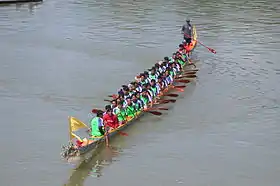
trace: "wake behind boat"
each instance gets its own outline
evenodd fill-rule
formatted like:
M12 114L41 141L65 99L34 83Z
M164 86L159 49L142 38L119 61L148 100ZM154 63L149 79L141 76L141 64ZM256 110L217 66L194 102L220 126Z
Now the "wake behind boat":
M117 94L109 96L114 99L106 101L110 101L112 105L105 105L105 112L101 109L93 109L92 112L98 115L91 122L91 127L88 127L86 124L74 117L69 117L69 131L70 141L69 146L63 146L62 157L66 159L78 157L90 151L97 149L104 141L108 145L108 140L117 134L126 135L122 131L127 127L133 124L137 123L138 118L142 117L144 114L149 113L155 115L161 115L161 110L168 110L168 108L160 107L158 106L176 102L176 99L166 99L166 97L177 97L179 94L169 93L172 91L183 92L184 84L189 83L192 79L196 77L195 73L199 70L191 68L196 66L191 61L190 56L197 44L197 35L195 26L192 26L192 35L191 39L188 43L184 42L179 45L179 49L170 57L165 57L164 60L157 62L148 72L146 71L135 77L135 80L128 85L123 85L122 89Z

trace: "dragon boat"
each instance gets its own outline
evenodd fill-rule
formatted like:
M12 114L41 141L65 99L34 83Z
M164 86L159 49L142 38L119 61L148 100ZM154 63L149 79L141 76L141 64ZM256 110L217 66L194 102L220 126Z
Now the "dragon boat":
M90 151L97 149L100 145L105 143L104 142L106 137L105 136L97 137L93 136L89 136L88 132L87 131L89 128L86 124L76 118L71 116L71 117L67 118L69 119L69 132L70 140L69 145L63 147L61 155L63 158L67 159L75 157L79 157L85 154ZM137 120L144 115L145 115L146 111L142 110L143 111L138 112L136 116L135 117L130 119L125 123L114 129L109 131L107 135L109 139L110 138L118 134L125 129L130 126L137 123ZM191 42L187 47L186 49L189 54L192 53L195 48L197 44L197 35L196 30L194 25L193 27L193 37ZM75 139L81 142L82 142L80 146L77 146L72 143L73 139ZM83 130L83 134L87 134L87 136L82 139L82 137L77 134L77 132ZM168 92L172 90L172 86L169 86L168 88L164 90L164 93ZM185 70L187 65L185 65L181 70ZM163 93L163 95L159 97L161 98L158 100L163 99L164 95ZM151 107L147 109L147 110L151 109Z

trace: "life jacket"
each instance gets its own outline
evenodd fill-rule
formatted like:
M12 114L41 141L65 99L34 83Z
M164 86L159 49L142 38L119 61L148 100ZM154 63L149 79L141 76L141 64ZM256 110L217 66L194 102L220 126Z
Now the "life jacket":
M126 117L126 113L125 113L124 109L120 109L117 107L113 109L113 112L117 117L119 121L123 121L127 118L124 117Z
M134 105L127 105L126 110L126 112L127 116L132 117L136 116L135 115L136 110L135 109L133 106Z
M150 80L155 79L153 80L157 80L157 76L155 75L151 75L150 73L149 78Z
M142 109L141 108L139 101L138 103L138 100L133 100L132 102L133 106L137 112L138 111Z
M149 101L149 98L146 97L141 95L140 98L143 102L145 104L143 105L148 105Z

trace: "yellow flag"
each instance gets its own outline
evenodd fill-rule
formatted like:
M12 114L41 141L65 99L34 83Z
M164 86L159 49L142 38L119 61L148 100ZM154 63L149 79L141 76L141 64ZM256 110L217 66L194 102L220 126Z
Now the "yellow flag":
M72 117L69 117L70 131L76 131L83 128L88 128L88 126L81 121L76 118Z
M196 40L197 40L197 34L195 25L193 25L192 32L193 30L192 36L193 34L193 39Z

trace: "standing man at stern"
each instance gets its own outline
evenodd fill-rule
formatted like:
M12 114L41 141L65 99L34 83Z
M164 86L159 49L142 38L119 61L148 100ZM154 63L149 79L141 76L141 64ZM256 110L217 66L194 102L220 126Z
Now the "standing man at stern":
M187 44L189 45L191 43L192 31L192 25L190 24L190 20L188 19L187 18L186 22L182 27L181 33L184 34L184 38Z

